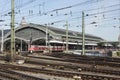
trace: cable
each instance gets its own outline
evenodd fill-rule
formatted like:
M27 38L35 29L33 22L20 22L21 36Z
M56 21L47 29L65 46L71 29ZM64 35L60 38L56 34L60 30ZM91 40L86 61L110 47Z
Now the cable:
M105 8L109 8L117 6L119 6L120 4L115 4L117 5L113 5L105 7ZM90 11L88 12L99 9L101 8L96 8L94 9L84 10L85 12ZM72 12L72 14L79 13L83 12L81 11L77 11L79 12ZM60 14L65 16L67 15L64 14ZM67 14L69 15L68 12ZM61 15L57 16L58 17ZM36 15L37 15L37 14L36 13ZM53 18L53 17L52 16L52 18Z
M110 13L111 12L120 10L120 9L113 9L115 10L110 10L101 12L99 13L89 14L89 16L84 16L87 17L94 16L95 15L105 13ZM53 23L58 23L66 21L64 20L57 20L59 21L50 22ZM80 19L82 17L77 17L73 18L69 19L69 20ZM26 17L30 17L29 14L28 16L24 16ZM19 17L16 18L19 19ZM33 17L32 15L31 18Z
M34 13L31 17L35 16L35 15ZM30 17L28 16L30 15L26 16L26 17ZM61 21L57 21L55 22L59 22ZM36 15L38 15L37 13ZM18 16L17 18L19 18Z
M104 0L91 0L93 1L89 0L84 2L76 4L70 6L64 7L57 9L52 10L45 13L42 15L47 14L52 12L56 12L57 11L66 9L74 7L80 6L84 4L92 2L97 2L102 1ZM14 7L17 8L21 8L27 5L36 1L37 0L29 0L29 1L21 5ZM10 10L5 10L7 11L3 11L6 12Z
M95 8L93 9L84 10L84 11L86 14L89 10L89 12L92 11L97 10L102 8ZM112 5L110 6L104 7L106 10L106 8L110 8L113 7L112 8L120 5L120 4L114 4L116 5ZM82 12L82 9L81 11L73 12L72 13L72 17L73 15L78 13L78 14ZM59 16L58 15L54 17L51 18L54 18L58 17L63 16L67 16L64 14L59 14ZM65 14L70 15L71 15L70 12Z
M110 10L101 12L99 13L89 14L89 16L92 16L103 13L107 13L120 10L120 8L118 9ZM53 23L65 22L67 20L57 20L59 21L50 22ZM74 17L76 18L72 18L69 20L74 19L79 19L83 17ZM86 15L85 17L87 17Z
M25 6L36 1L37 0L29 0L29 1L24 3L20 5L15 7L15 9L24 7ZM12 9L8 9L8 10L2 12L4 13L8 12Z

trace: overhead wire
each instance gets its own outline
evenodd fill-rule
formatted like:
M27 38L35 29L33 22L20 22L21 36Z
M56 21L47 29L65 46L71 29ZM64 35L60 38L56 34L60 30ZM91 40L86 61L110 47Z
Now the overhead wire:
M15 6L15 9L20 8L27 6L27 5L32 3L36 1L37 0L28 0L28 2L26 2L18 6ZM3 14L7 14L8 11L8 13L12 10L10 9L3 11Z
M111 12L120 10L120 9L112 9L114 10L110 10L97 13L91 14L89 14L89 16L93 16L99 14L106 13L110 13ZM56 21L50 23L55 23L64 22L66 20L60 20ZM80 19L82 17L77 17L69 19L70 20L76 19ZM30 16L24 16L26 17L30 17ZM19 19L19 17L16 18ZM32 17L34 16L31 16L31 18ZM86 15L85 17L87 17Z
M15 7L15 8L19 8L23 7L24 4L24 6L29 4L37 0L29 0L29 1L24 3L21 5ZM79 5L85 4L90 2L92 1L90 0L86 1L81 3L79 3L72 5L71 6L72 7L81 6ZM47 12L41 15L43 15L47 13L53 12L57 10L58 11L59 10L63 10L68 8L70 6L68 6L66 7L65 7L57 9L52 10ZM101 0L94 0L92 2L93 2L96 1L94 2L99 1L103 1ZM8 11L7 9L6 11Z
M63 7L65 8L61 8L50 11L50 12L58 10L56 11L60 10L63 10L67 8L70 8L68 7ZM78 6L78 4L74 5L71 6L75 7L73 6ZM55 21L55 23L60 22L62 21ZM35 15L33 14L31 17L33 17ZM95 14L91 14L91 16L94 15L95 15ZM94 8L93 10L95 10ZM27 17L26 15L25 17ZM113 6L114 6L114 5L113 4ZM96 14L96 15L97 15L98 14ZM29 15L28 16L29 18ZM90 15L89 14L89 16L90 16ZM79 16L79 18L80 18L80 17ZM74 19L74 18L73 17L73 19Z
M54 12L60 10L62 10L74 7L79 6L83 4L85 4L92 1L91 0L90 0L80 3L69 6L65 7L52 10L42 14L39 16L45 15L49 13ZM94 2L102 1L104 0L93 0L92 2ZM36 14L37 17L38 14L39 13L35 14L32 14L33 18ZM28 16L29 16L29 15L28 14Z
M110 13L111 12L120 10L120 8L118 9L110 10L101 12L99 13L89 14L89 16L93 16L98 14L105 13ZM67 21L65 20L57 20L59 21L50 22L53 23L57 23ZM79 17L77 17L69 19L69 20L83 18L81 16ZM88 17L88 16L84 16L87 17Z
M80 6L84 4L90 3L91 2L95 2L93 3L97 2L102 1L104 0L94 0L90 1L92 0L87 0L87 1L80 3L79 3L72 5L60 8L48 11L49 12L43 13L46 14L53 12L62 10L75 7ZM29 0L29 1L24 3L20 5L15 7L15 10L17 8L21 8L26 6L30 4L31 3L35 2L37 0ZM5 11L3 12L7 12L11 9Z
M84 10L85 13L96 10L100 9L102 8L96 8L92 9ZM112 8L120 5L120 4L114 4L116 5L111 5L103 8L105 8L105 9L109 8L113 7ZM72 15L81 13L83 11L81 10L82 11L72 12ZM63 14L59 14L59 16L51 17L53 18L61 16L67 16L65 15L65 13ZM70 12L68 13L66 13L68 15L71 15Z

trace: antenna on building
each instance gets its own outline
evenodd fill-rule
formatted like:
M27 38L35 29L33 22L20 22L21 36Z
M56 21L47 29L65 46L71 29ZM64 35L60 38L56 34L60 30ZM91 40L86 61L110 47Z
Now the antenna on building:
M20 25L22 25L22 26L28 23L26 21L25 18L26 17L22 17L22 19Z

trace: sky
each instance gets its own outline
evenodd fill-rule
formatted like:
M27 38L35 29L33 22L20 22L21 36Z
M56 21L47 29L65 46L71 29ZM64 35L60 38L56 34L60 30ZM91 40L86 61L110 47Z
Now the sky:
M29 23L42 24L42 25L46 24L50 24L48 25L51 26L59 28L66 29L64 26L66 23L67 20L69 24L69 30L80 32L82 32L82 26L81 28L82 22L82 10L85 14L84 16L85 22L85 33L87 34L91 34L102 38L108 41L118 41L118 37L120 34L120 0L15 0L15 27L18 27L21 21L22 17L25 17L26 22ZM0 22L0 29L4 28L5 29L10 29L10 25L11 19L10 14L8 14L11 10L11 0L0 0L0 20L4 20L4 22ZM54 25L50 25L52 23L54 23Z

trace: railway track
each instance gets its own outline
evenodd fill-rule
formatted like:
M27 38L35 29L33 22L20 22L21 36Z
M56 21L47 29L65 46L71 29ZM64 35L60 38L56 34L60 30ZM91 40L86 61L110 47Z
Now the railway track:
M119 62L120 60L120 58L108 57L103 57L97 56L93 56L79 55L71 54L57 53L53 53L49 54L46 54L46 55L55 57L64 58L70 58L68 57L73 58L75 58L89 60L94 60L94 59L98 61L103 61L104 60L108 62Z
M57 53L55 54L49 54L49 56L56 57L57 58L61 58L67 61L72 62L82 63L89 64L93 64L105 66L116 67L120 67L120 58L104 57L100 57L92 56L86 56L82 55L84 56L80 55L68 54Z
M77 58L66 58L68 59L64 58L66 59L62 58L49 58L43 57L37 56L39 57L35 56L28 56L28 57L41 59L45 59L49 60L47 59L52 60L63 61L77 63L81 63L92 64L101 65L105 65L113 67L120 67L120 62L119 64L120 60L120 59L116 61L112 60L114 61L110 61L102 58L101 60L100 56L98 60L95 56L94 59L89 58L91 59L87 58L81 58L83 57L79 58L75 57Z
M120 80L120 71L118 70L109 69L99 68L95 68L93 65L94 62L90 64L85 63L83 63L87 65L82 65L82 63L75 61L73 60L75 59L71 59L74 61L68 61L68 59L66 58L56 58L48 57L50 58L44 57L40 57L30 56L32 57L28 56L31 57L27 59L26 63L32 64L46 66L43 68L39 68L41 69L36 68L32 68L23 66L18 66L14 65L6 64L8 66L2 65L1 68L6 69L4 68L9 68L15 70L25 71L37 73L42 73L44 74L58 76L72 78L74 76L79 76L83 79L81 80ZM107 66L109 65L104 65L104 67ZM46 67L47 65L49 68L49 69ZM81 69L80 73L79 70L79 69ZM110 62L113 63L115 62ZM70 69L69 71L67 70ZM1 57L0 59L2 59ZM71 60L70 58L69 60ZM117 61L116 63L118 63ZM62 66L62 70L61 68ZM115 66L114 68L116 68Z
M13 71L14 70L4 69L0 69L0 79L3 80L46 80L44 79L43 79L35 77L28 75L27 75Z
M120 58L116 58L104 57L98 57L84 56L69 54L49 54L50 56L59 57L57 58L48 58L42 57L38 56L40 57L32 56L28 56L28 57L41 59L45 59L49 60L47 59L52 60L63 61L75 63L79 63L82 64L80 63L87 64L91 64L104 66L117 67L119 68L120 66ZM0 55L0 59L3 59L2 55L1 57Z
M13 70L11 69L15 70L26 71L36 73L41 73L49 75L61 76L64 77L73 78L73 76L79 76L83 79L81 80L120 80L120 76L111 75L107 75L95 73L89 72L82 72L68 71L61 70L51 69L44 69L46 68L42 69L34 68L30 67L20 66L8 64L1 64L0 68L5 69L9 68L9 69ZM10 71L11 74L15 72L12 72ZM33 79L32 79L30 80L35 80Z
M68 62L63 61L65 62L59 61L55 61L47 59L49 60L44 59L46 60L42 59L35 59L32 58L26 62L32 64L42 65L46 66L47 65L51 65L49 67L55 68L54 67L58 69L62 66L64 69L64 71L66 67L67 68L75 71L79 71L79 69L80 69L85 72L92 72L101 73L113 75L120 75L120 70L116 70L106 69L101 68L103 69L98 68L100 69L96 68L93 67L95 66L90 65L86 67L86 65L81 66L80 64L76 64Z

